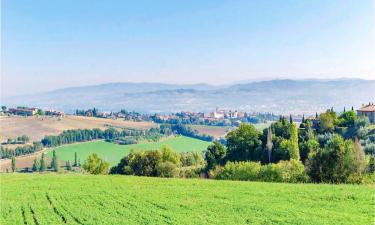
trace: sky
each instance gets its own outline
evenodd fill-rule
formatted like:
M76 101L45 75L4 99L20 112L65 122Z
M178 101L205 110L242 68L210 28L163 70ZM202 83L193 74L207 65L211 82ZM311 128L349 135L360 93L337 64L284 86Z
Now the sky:
M266 0L204 0L177 1L171 0L107 0L1 0L1 96L21 95L47 91L65 87L90 85L114 82L154 82L183 84L206 83L217 85L273 78L290 78L297 79L318 78L331 79L344 77L370 79L375 78L375 8L373 0Z

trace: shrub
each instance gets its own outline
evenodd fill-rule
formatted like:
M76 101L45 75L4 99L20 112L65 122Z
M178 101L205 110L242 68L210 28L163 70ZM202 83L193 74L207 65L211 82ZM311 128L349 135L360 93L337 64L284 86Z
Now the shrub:
M158 164L156 169L157 171L157 175L160 177L178 177L179 175L179 169L174 163L167 161Z
M276 169L281 176L281 182L287 182L291 183L302 182L306 182L308 181L308 177L305 171L304 166L300 161L296 160L291 160L289 161L280 161L279 163L275 164Z
M278 182L288 182L293 183L300 182L304 182L308 181L308 177L306 173L303 165L300 161L296 160L289 161L280 161L279 163L275 164L262 165L258 162L229 162L223 167L217 167L213 170L210 171L210 176L213 178L227 180L257 181Z
M228 162L223 168L223 170L218 174L216 178L219 179L230 180L234 180L253 181L258 180L258 177L261 166L259 162Z
M189 167L183 167L180 171L180 177L187 178L199 178L202 171L202 168L193 166Z
M276 164L268 164L261 167L259 175L259 180L263 181L272 182L282 182L282 176L281 172L276 166Z
M107 174L108 172L109 167L109 163L106 162L99 158L97 154L94 153L87 158L83 166L83 167L88 173L97 175L98 174Z

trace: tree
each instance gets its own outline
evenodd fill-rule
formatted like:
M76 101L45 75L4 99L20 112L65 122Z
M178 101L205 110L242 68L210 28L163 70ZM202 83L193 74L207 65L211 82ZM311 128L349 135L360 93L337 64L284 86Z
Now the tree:
M101 160L97 154L93 153L94 154L89 155L87 159L85 161L83 165L84 170L91 174L96 174L94 175L101 174L107 174L109 169L109 163L102 160L102 158Z
M37 161L36 157L33 162L32 171L35 172L39 171L40 167L40 163L38 159Z
M181 155L177 153L172 151L167 145L164 145L162 148L161 152L162 156L162 161L165 162L171 162L178 166L181 166Z
M290 141L290 145L291 143L289 151L290 155L290 159L299 160L300 160L299 148L298 141L298 130L295 124L291 123L290 129L292 130L290 132L291 136Z
M71 171L72 169L72 167L70 161L68 161L70 160L66 161L66 170Z
M334 112L328 111L325 113L320 114L319 118L320 120L319 129L321 133L323 133L327 132L332 133L334 129L334 127L336 120L336 113Z
M77 156L77 152L75 152L74 166L77 167L78 165Z
M2 111L5 112L7 108L6 106L1 106Z
M47 167L47 164L45 159L45 155L43 152L40 160L40 166L39 171L43 172L46 171Z
M289 121L292 125L293 122L293 119L291 113L290 115Z
M272 137L272 132L271 125L268 129L267 138L267 142L266 146L268 151L268 162L271 163L271 155L273 146Z
M259 138L261 134L253 125L249 124L241 124L237 129L228 133L226 137L227 141L227 160L232 161L260 161L262 153L261 142Z
M226 150L224 146L218 142L215 141L214 143L207 147L207 151L205 153L205 158L207 163L206 167L206 171L208 171L218 165L223 165L225 164Z
M52 171L58 172L59 168L58 160L56 154L55 150L53 150L53 154L51 162L51 166L50 167L54 170Z
M45 114L43 110L42 109L38 109L36 115L44 115Z
M313 182L341 183L360 183L363 178L363 174L365 169L363 153L359 147L354 145L352 140L344 140L340 135L334 134L326 144L323 149L319 149L316 153L310 154L307 163L308 173Z
M11 160L11 166L12 172L16 172L16 163L14 155Z

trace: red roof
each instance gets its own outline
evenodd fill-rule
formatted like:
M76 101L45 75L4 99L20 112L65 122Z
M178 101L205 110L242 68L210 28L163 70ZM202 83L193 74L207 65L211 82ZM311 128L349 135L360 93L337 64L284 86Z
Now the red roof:
M369 105L363 107L356 111L365 112L375 112L375 105L373 104Z

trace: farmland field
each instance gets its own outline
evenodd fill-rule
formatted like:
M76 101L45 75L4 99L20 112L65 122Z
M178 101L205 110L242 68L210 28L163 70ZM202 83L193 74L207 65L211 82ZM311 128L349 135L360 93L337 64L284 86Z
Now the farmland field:
M210 135L216 138L226 137L224 136L230 131L234 129L235 129L235 127L227 126L217 126L199 125L190 125L191 128L197 131L202 134L205 134ZM267 121L269 122L263 123L252 124L257 130L262 131L263 131L264 128L268 128L272 122L271 121Z
M77 116L68 115L62 118L43 116L24 117L18 116L4 116L0 117L0 140L5 140L8 138L14 138L18 136L25 135L29 136L32 141L40 141L45 135L59 135L62 131L70 129L92 129L96 128L105 129L109 127L109 126L121 128L130 128L147 129L156 126L155 124L148 122L135 122L120 120L109 119Z
M0 224L4 225L25 224L168 224L320 224L373 224L374 194L371 186L345 185L288 184L251 182L222 181L191 179L170 179L124 176L102 176L66 174L1 174L1 209Z
M121 145L110 143L100 140L101 141L96 141L81 143L70 144L55 148L58 158L65 161L69 160L73 163L75 151L77 152L78 158L80 158L82 163L91 153L96 153L103 159L107 161L112 165L118 164L119 160L129 153L131 149L138 150L160 150L164 144L165 145L169 146L172 150L180 152L198 151L202 151L206 149L210 142L202 141L197 139L181 136L169 138L158 142L152 142L128 145ZM47 152L47 156L52 156L52 151Z

